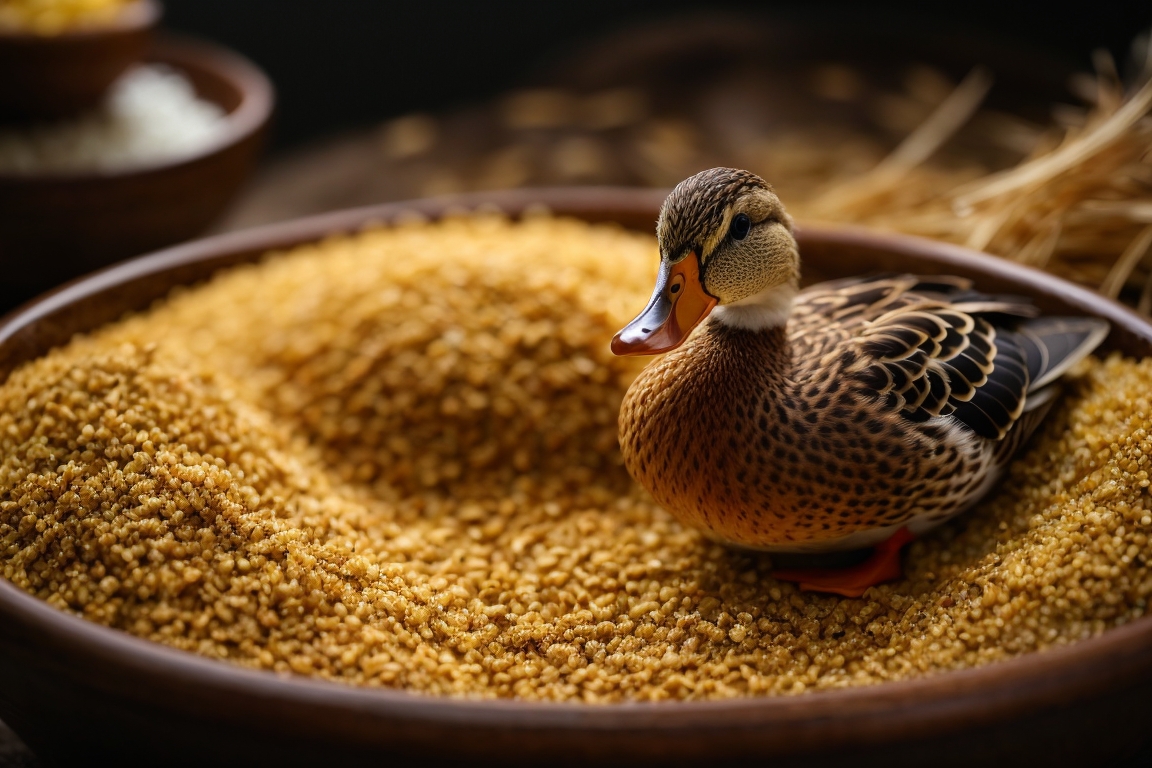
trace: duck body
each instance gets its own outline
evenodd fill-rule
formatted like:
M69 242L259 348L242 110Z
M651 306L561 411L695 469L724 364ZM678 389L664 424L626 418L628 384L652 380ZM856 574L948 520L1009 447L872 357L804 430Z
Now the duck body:
M965 313L964 307L994 309L997 315L1030 314L1031 307L971 293L963 281L946 277L947 285L929 284L913 275L819 285L798 294L788 324L760 330L739 329L712 318L683 345L648 366L628 391L620 413L620 439L627 470L678 518L724 542L774 552L819 552L866 547L882 542L902 527L917 536L978 501L1001 474L1017 445L1035 428L1053 399L1045 391L1027 409L1028 361L1017 331L994 325L985 312ZM1064 321L1024 320L1024 332L1037 337L1064 333ZM933 333L965 349L949 349L927 335ZM913 334L903 326L918 322L926 331Z
M969 507L993 486L1018 448L1039 425L1058 394L1058 379L1107 336L1108 323L1092 318L1042 317L1027 299L980 293L967 280L948 276L892 275L844 279L798 290L800 257L784 207L762 179L745 171L719 167L682 181L665 202L657 228L662 266L650 305L612 341L617 354L663 354L641 372L624 397L619 419L620 441L627 470L668 511L714 538L736 546L778 552L816 553L883 545L883 568L866 567L847 580L834 574L808 586L852 595L899 573L899 546Z

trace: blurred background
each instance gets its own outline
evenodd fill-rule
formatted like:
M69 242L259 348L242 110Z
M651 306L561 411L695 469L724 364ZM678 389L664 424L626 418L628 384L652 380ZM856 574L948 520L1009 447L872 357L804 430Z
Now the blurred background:
M1145 264L1152 237L1152 202L1152 127L1134 121L1052 178L1015 185L1009 194L984 195L979 185L1069 144L1087 148L1124 101L1139 91L1152 72L1145 31L1152 27L1152 4L996 3L657 2L553 4L508 1L477 5L437 2L402 5L348 1L327 3L322 21L309 2L174 0L166 4L168 27L225 43L261 63L278 87L278 108L267 162L219 228L244 228L322 211L381 202L510 187L605 184L667 188L698 170L717 165L746 167L770 179L798 219L850 222L945 239L1041 267L1152 312L1152 270Z
M151 59L187 70L197 92L236 122L240 101L218 77L230 69L220 54L238 53L266 72L275 89L275 112L266 135L260 117L241 141L236 130L220 128L235 145L182 166L178 158L143 169L47 172L62 143L49 125L39 137L12 136L26 127L6 125L0 102L0 262L8 268L0 309L12 307L70 277L201 234L249 227L329 210L420 197L529 186L616 185L666 188L700 169L718 165L743 166L769 178L797 218L857 223L941 238L1036 265L1152 310L1152 270L1129 248L1152 217L1152 161L1145 156L1152 132L1146 121L1128 120L1101 154L1100 145L1072 165L1062 188L1016 185L1012 197L971 195L972 186L1075 140L1084 143L1149 79L1148 46L1132 45L1152 24L1152 6L1146 2L1068 3L876 3L599 0L563 4L506 0L477 4L433 0L406 4L349 0L141 0L164 8ZM0 96L4 95L5 57L24 55L3 35L4 9L81 0L0 0ZM221 50L178 53L165 34L209 41ZM64 50L67 34L37 43ZM45 68L27 63L20 75L38 78ZM50 275L38 265L47 258L58 266ZM6 151L23 170L5 167ZM129 0L82 0L122 6Z
M246 54L265 68L281 95L272 149L282 150L409 112L438 112L490 100L510 88L541 83L600 40L657 24L711 17L738 19L737 25L793 23L815 32L823 25L856 27L861 33L883 38L883 27L897 35L948 38L965 47L973 61L979 61L985 49L998 48L1051 59L1071 68L1090 69L1092 50L1105 47L1122 59L1136 33L1152 24L1152 5L1144 2L1060 3L1021 2L899 3L798 2L791 0L704 2L700 0L584 0L578 3L547 3L514 0L474 3L428 0L416 4L362 0L166 0L166 27L218 41Z
M710 164L745 165L765 175L794 201L811 196L840 174L857 174L872 166L918 126L975 65L984 65L994 82L986 104L1044 126L1054 103L1073 98L1066 85L1072 72L1093 71L1093 52L1108 50L1121 68L1128 66L1133 38L1152 24L1152 7L1139 2L1084 4L979 2L955 3L702 2L690 0L553 4L507 0L479 5L437 1L407 5L346 0L326 3L322 20L316 18L316 4L299 0L173 0L167 3L166 26L227 44L264 66L279 90L267 172L226 221L231 229L322 210L421 196L516 186L599 184L667 186ZM987 169L1006 167L1027 154L1027 142L985 140L997 127L984 125L952 152Z
M1072 142L1086 143L1152 73L1144 32L1152 26L1152 5L1145 3L953 3L701 2L689 0L555 4L509 1L474 5L437 1L405 5L336 0L317 18L316 4L298 0L172 0L166 4L168 28L222 42L260 63L278 88L278 107L266 162L219 228L243 228L322 211L396 200L510 187L605 184L667 188L700 169L717 165L744 166L770 179L797 217L889 228L957 242L1038 266L1152 310L1152 275L1142 230L1152 217L1144 208L1093 207L1100 199L1150 206L1152 127L1132 122L1106 150L1086 154L1064 174L971 204L963 197L982 182ZM971 208L961 221L953 211Z

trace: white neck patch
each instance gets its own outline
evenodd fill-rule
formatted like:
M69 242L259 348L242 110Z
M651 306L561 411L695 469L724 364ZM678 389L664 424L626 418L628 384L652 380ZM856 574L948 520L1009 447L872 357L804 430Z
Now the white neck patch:
M791 314L793 302L798 291L794 284L788 283L766 289L754 295L728 305L717 306L712 314L718 322L730 327L753 331L758 331L785 325Z

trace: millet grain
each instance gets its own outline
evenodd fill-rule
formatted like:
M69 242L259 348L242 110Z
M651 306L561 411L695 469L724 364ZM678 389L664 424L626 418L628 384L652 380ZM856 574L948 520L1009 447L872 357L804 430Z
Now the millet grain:
M325 241L234 270L23 366L0 389L0 561L4 578L62 609L155 641L246 666L437 694L561 700L698 699L842 688L981 664L1090 637L1144 614L1152 579L1146 563L1152 518L1147 475L1152 444L1152 363L1113 358L1084 364L1063 402L995 497L909 548L906 581L873 589L860 600L804 594L769 577L769 558L727 550L678 525L626 477L615 443L617 408L639 363L610 355L606 342L650 291L655 254L652 238L543 216L518 224L482 216L404 225Z

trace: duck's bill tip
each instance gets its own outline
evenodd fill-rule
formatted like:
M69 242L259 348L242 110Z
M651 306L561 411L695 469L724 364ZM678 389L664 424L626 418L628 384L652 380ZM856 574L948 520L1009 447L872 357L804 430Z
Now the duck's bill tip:
M718 300L705 291L700 281L698 257L694 253L676 264L663 263L652 299L642 313L615 335L611 343L611 351L618 356L661 354L672 350L683 344L691 332L715 307Z
M634 331L630 333L632 324L614 335L611 344L611 350L615 355L622 356L652 355L670 351L682 344L687 334L680 338L670 332L666 324L657 329L646 334Z

